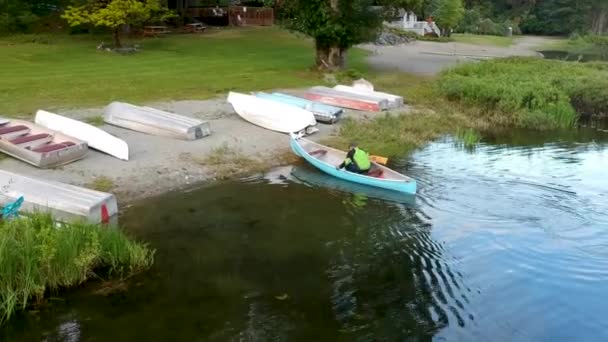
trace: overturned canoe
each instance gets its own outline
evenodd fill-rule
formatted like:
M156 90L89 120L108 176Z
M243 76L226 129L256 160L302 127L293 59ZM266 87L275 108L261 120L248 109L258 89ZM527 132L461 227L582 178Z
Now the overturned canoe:
M307 99L320 102L325 104L364 111L379 112L388 108L388 100L385 98L381 98L371 95L362 95L341 91L326 87L318 86L309 89L304 95Z
M188 140L195 140L210 135L211 132L209 123L204 121L169 112L159 110L154 108L142 106L136 106L131 104L119 102L113 102L105 108L104 115L104 121L109 124L152 135L169 137L177 139Z
M398 108L404 105L404 101L403 97L387 93L370 90L366 89L362 87L341 85L336 85L333 89L340 91L351 93L359 95L367 95L374 96L379 98L386 99L388 103L388 108Z
M408 177L388 168L372 162L372 167L367 175L363 175L350 172L343 169L339 170L335 168L346 158L346 152L334 149L297 136L292 133L290 143L291 147L295 154L299 155L312 165L325 173L344 180L369 186L381 188L409 194L416 194L416 181Z
M82 220L93 223L107 222L118 213L117 202L114 195L67 184L28 177L6 171L0 170L0 184L7 184L0 194L0 205L5 205L23 196L24 200L20 211L29 212L49 212L56 219L61 221Z
M267 93L259 92L254 94L257 97L276 101L301 108L312 112L316 120L320 122L332 124L338 121L344 109L333 106L326 105L321 103L277 92L271 94Z
M0 151L40 168L51 168L66 164L80 159L84 157L88 150L87 143L75 138L35 124L27 121L3 119L0 123Z
M233 107L236 113L244 119L254 124L267 129L284 133L301 132L306 132L310 133L317 130L313 129L316 122L314 115L309 111L287 104L271 100L234 92L229 92L228 101Z
M52 113L42 110L36 112L35 123L45 127L57 131L84 141L91 147L120 159L125 160L129 160L129 149L126 142L98 128L86 123Z

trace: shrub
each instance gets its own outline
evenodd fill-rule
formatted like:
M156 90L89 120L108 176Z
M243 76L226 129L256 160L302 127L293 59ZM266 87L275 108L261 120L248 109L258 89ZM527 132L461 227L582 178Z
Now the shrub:
M438 91L449 100L461 102L467 105L479 107L487 112L498 113L509 118L507 122L523 127L540 129L572 126L579 116L606 116L608 112L608 75L605 64L598 63L589 65L527 58L509 58L487 61L476 64L466 64L443 73L438 84Z
M120 230L82 223L63 224L58 228L49 215L35 215L8 221L0 221L0 323L10 318L17 309L24 309L32 301L41 301L47 291L77 285L88 279L95 271L103 269L110 275L119 277L132 275L151 266L154 252L146 246L129 240Z

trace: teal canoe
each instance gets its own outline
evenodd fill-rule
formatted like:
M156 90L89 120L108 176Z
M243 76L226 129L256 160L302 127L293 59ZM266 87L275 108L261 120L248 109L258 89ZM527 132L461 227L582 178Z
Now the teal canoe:
M312 165L318 169L332 176L348 181L369 186L395 191L407 194L416 194L416 182L415 180L379 164L372 162L372 167L367 175L363 175L350 172L343 169L339 170L335 168L346 158L346 153L295 135L291 133L290 143L291 147L295 154L303 158Z

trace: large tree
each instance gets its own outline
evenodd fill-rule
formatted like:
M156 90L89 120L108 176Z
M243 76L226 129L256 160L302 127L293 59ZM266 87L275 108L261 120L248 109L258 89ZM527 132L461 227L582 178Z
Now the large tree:
M465 12L462 0L439 0L436 9L433 14L437 23L441 30L443 36L450 36L452 29L456 27L459 24L463 17Z
M418 0L384 0L380 1L368 0L283 0L280 4L280 9L284 15L283 24L290 29L300 32L314 39L316 51L316 64L319 69L334 70L343 68L345 64L346 53L353 45L368 41L374 38L377 32L382 26L383 19L393 8L411 6L418 3Z
M85 24L91 24L95 26L107 27L112 30L114 43L115 47L121 47L120 32L125 25L135 25L140 24L156 16L164 17L169 12L161 4L160 0L87 0L84 5L76 6L70 6L65 12L62 17L67 20L71 26L77 26Z

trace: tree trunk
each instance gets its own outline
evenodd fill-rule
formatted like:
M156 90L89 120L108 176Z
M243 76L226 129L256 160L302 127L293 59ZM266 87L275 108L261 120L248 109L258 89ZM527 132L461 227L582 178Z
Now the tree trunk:
M346 50L338 46L337 42L333 42L329 44L320 44L317 40L316 45L316 65L319 70L333 71L343 69L345 65L345 60ZM339 14L339 0L330 0L330 6L335 15Z
M328 47L317 44L316 51L316 65L319 70L336 71L344 68L345 64L346 50L336 46L330 46Z
M116 27L113 32L113 36L114 44L115 48L121 48L122 46L122 44L120 38L120 27Z
M608 30L608 9L600 9L599 11L595 12L594 12L592 20L592 32L595 34L600 35L604 33Z

